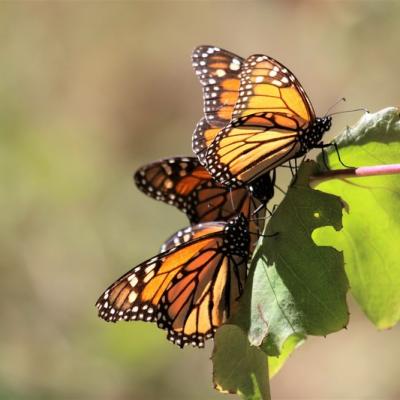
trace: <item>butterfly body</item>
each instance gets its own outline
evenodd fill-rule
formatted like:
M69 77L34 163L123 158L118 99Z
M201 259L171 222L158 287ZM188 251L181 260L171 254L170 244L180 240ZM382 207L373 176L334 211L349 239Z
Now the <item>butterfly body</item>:
M210 222L193 226L180 231L167 241L164 252L142 263L125 274L107 289L99 299L96 305L99 310L99 316L107 321L114 322L122 320L140 320L150 322L156 322L158 327L168 331L167 338L181 347L190 343L194 346L203 347L206 339L213 337L215 330L226 321L235 309L242 293L247 276L249 237L247 221L242 214L225 222Z
M224 229L225 233L223 245L221 251L226 254L237 255L246 258L250 255L248 250L250 242L250 238L248 230L248 223L245 217L241 213L238 217L230 219L227 223Z

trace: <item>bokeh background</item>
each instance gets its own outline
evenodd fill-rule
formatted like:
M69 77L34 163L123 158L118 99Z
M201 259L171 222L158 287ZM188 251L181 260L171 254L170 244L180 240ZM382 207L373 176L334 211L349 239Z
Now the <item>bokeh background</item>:
M39 2L1 3L0 8L0 246L1 252L0 277L0 399L207 399L224 398L212 390L210 356L212 345L203 350L188 348L182 351L165 340L165 333L146 323L107 324L96 317L95 301L106 286L131 267L156 253L163 240L187 222L177 210L144 197L133 185L132 172L142 164L171 155L190 155L191 132L202 113L201 91L190 64L191 49L200 44L214 44L245 56L256 52L272 55L293 70L305 87L320 115L343 95L348 101L338 108L366 107L372 111L399 103L400 39L399 3L379 1L189 2ZM400 328L378 333L349 298L352 315L349 329L325 338L312 338L294 354L271 384L274 399L400 399L399 365L400 353ZM356 121L360 115L346 114L336 117L333 133Z

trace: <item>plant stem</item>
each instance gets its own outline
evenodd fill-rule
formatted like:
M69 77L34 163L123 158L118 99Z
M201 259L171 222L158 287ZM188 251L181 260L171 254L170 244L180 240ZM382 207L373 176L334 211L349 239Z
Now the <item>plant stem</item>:
M395 174L400 174L400 164L389 164L387 165L382 165L361 167L336 170L325 171L320 174L316 175L310 177L310 183L311 187L315 187L322 182L332 179L338 179L351 178L373 176Z

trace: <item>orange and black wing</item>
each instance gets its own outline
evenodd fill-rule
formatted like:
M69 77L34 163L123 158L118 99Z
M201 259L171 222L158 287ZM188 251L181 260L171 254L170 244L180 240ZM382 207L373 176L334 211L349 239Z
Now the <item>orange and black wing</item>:
M147 195L155 199L174 206L186 213L191 223L196 223L202 221L202 215L199 214L197 209L198 205L198 191L205 186L206 188L211 181L211 177L207 170L201 166L197 159L193 157L175 157L158 161L144 166L138 169L134 175L134 180L138 188Z
M203 88L204 114L209 124L213 127L223 127L231 120L233 108L238 98L239 94L240 83L239 74L243 65L244 59L237 55L228 51L212 46L203 45L196 48L192 55L192 64Z
M105 291L96 304L99 310L99 316L107 321L115 322L122 320L140 320L157 323L158 327L168 331L168 339L181 347L187 344L203 347L206 339L212 337L216 329L225 322L237 305L237 301L242 293L247 275L248 247L249 239L246 219L241 215L226 222L208 223L189 228L188 232L179 237L177 246L170 246L168 250L134 268L119 279Z
M230 189L215 182L205 168L201 166L196 158L190 157L176 157L163 160L141 167L134 175L136 186L146 194L151 197L174 206L186 213L191 223L208 222L228 219L242 213L246 218L250 218L255 210L260 206L261 202L267 202L273 195L273 182L265 182L264 188L272 195L268 198L257 199L246 187Z
M234 108L233 117L238 118L261 112L265 112L280 113L289 115L298 122L298 124L304 128L315 119L315 114L311 103L308 97L297 78L284 66L272 58L265 55L252 55L245 60L240 76L240 87L239 96Z
M222 184L235 187L251 183L256 179L296 156L302 146L297 136L300 129L298 121L290 115L269 112L267 113L259 113L242 117L233 121L220 131L213 142L207 150L207 168L215 180Z

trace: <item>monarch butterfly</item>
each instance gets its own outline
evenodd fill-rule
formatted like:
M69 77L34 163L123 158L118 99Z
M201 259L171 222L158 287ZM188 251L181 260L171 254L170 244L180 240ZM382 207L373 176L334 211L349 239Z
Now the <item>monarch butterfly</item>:
M234 112L234 106L238 100L240 91L240 78L243 65L245 61L243 58L229 51L213 46L204 45L196 48L193 53L192 58L192 64L203 88L204 112L205 116L198 123L193 134L192 143L192 148L202 165L206 167L206 151L208 147L213 141L219 132L221 127L225 127L231 120ZM259 187L261 192L267 178L263 176L257 181L253 181L253 187ZM264 197L262 201L267 202L270 198ZM273 180L275 176L275 171L273 171Z
M230 189L215 182L207 170L193 157L172 157L148 164L138 169L134 175L135 185L146 195L174 206L186 214L191 224L221 220L226 220L241 213L248 219L263 201L265 203L273 197L275 176L265 175L258 183L247 190L243 188Z
M239 94L232 113L233 119L215 135L208 142L204 159L205 166L217 181L228 186L239 186L253 181L263 174L273 169L287 161L301 156L311 149L325 146L320 142L324 133L331 128L331 116L317 118L310 101L301 85L294 75L284 66L272 58L264 55L251 55L243 64L240 74L240 85Z
M204 347L205 340L214 336L215 330L226 321L236 308L244 287L247 275L249 236L247 221L243 215L239 215L226 222L210 222L193 226L178 232L167 241L164 247L164 252L142 263L125 274L114 283L104 292L96 303L100 317L107 321L114 322L122 320L139 320L157 323L158 327L168 331L167 339L181 347L191 343L193 346Z

